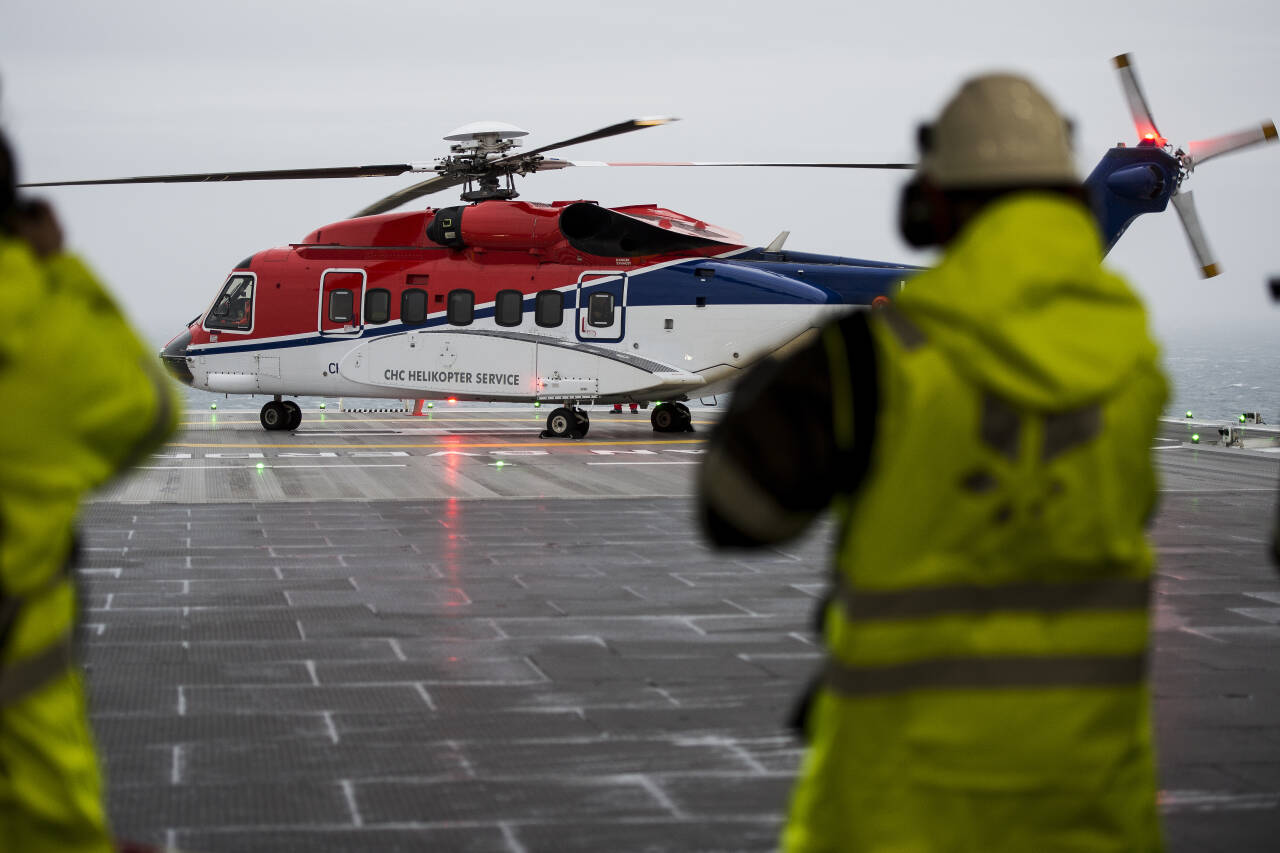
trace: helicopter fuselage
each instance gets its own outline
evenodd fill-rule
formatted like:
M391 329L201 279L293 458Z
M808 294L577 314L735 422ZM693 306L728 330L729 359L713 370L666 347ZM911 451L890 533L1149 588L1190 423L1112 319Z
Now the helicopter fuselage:
M237 265L213 303L162 354L172 373L194 387L219 393L515 401L606 402L683 400L724 390L750 365L834 315L892 295L916 268L869 261L747 248L730 233L654 205L582 211L583 202L546 204L488 200L471 206L362 217L320 228L298 244L259 252ZM592 228L561 229L562 214L572 211L600 219ZM583 249L616 249L607 256Z
M745 369L840 314L890 301L919 267L861 259L747 246L740 236L654 204L607 208L583 201L542 204L500 199L463 206L363 216L319 228L299 243L259 252L236 266L212 304L160 354L172 373L191 386L218 393L273 396L263 408L262 423L270 429L295 428L301 411L282 397L300 395L562 403L547 423L554 435L584 435L588 422L578 403L673 402L687 427L688 413L678 402L727 391ZM1084 183L1096 207L1102 246L1109 249L1137 217L1164 209L1183 177L1179 159L1159 146L1110 149Z

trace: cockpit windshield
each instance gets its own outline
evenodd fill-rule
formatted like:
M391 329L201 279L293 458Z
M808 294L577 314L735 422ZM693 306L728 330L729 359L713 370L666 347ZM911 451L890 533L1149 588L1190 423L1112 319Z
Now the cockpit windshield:
M252 319L254 284L254 276L245 274L231 275L205 318L204 326L209 329L223 329L249 331L252 327Z

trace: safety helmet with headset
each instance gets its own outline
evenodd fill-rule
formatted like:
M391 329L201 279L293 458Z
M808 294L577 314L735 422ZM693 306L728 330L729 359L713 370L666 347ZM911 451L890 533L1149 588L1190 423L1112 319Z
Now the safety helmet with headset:
M946 105L935 123L921 125L917 136L921 157L915 176L903 189L899 214L901 233L910 244L920 247L943 244L953 238L963 224L961 210L972 210L999 196L1022 189L1046 189L1084 198L1071 149L1072 127L1041 91L1023 77L999 73L980 76L967 81Z

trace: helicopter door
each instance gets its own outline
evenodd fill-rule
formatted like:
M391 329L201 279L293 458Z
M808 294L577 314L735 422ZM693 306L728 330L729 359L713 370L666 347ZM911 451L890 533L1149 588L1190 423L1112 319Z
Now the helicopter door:
M625 308L628 280L626 274L612 271L589 271L581 274L578 282L576 310L576 333L578 340L586 342L616 342L621 340L625 333Z
M362 331L361 310L363 305L366 280L365 271L360 269L328 269L322 273L318 311L318 328L322 335L347 336L358 336Z

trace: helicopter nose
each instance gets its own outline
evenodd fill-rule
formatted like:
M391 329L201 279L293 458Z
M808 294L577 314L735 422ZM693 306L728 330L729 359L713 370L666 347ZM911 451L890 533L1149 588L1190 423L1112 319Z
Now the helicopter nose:
M191 333L189 328L171 340L160 353L161 359L169 373L181 382L189 386L193 386L193 376L187 362L187 348L191 341Z

